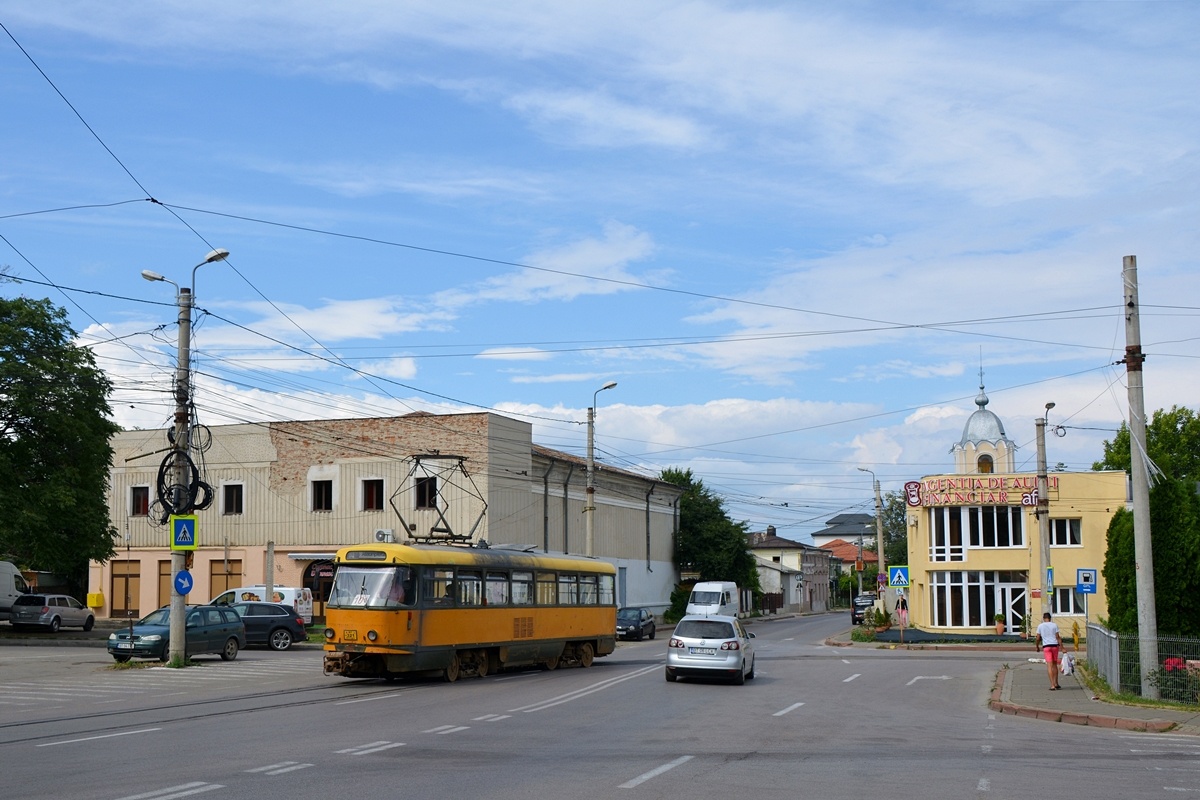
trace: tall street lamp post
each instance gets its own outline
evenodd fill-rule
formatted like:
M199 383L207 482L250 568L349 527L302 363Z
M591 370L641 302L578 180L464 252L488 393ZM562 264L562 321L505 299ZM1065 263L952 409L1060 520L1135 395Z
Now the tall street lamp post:
M883 539L882 502L881 496L880 483L872 470L858 466L859 471L869 473L872 477L875 501L876 555L877 553L877 575L885 578L883 585L887 589L886 575L887 576ZM886 610L886 604L880 606ZM880 595L882 600L882 591Z
M595 491L594 484L594 442L595 410L599 392L617 387L617 382L609 381L594 392L593 403L589 408L587 418L587 458L585 504L584 510L585 518L585 555L594 556L594 516L595 510L594 495Z
M142 271L141 276L148 281L161 281L171 283L177 289L178 324L177 366L174 385L175 413L172 447L173 453L170 506L177 513L186 513L188 485L189 481L187 455L190 445L190 337L196 272L201 266L226 259L230 253L223 249L215 249L208 254L203 261L193 267L190 286L181 286L159 274L149 270ZM176 576L185 569L186 557L184 551L172 549L171 554L172 591L170 603L168 657L173 664L182 664L186 654L185 598L176 587Z

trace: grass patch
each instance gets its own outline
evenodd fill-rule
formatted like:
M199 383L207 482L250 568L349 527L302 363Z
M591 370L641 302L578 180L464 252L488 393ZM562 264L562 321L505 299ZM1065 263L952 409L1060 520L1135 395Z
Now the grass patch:
M873 629L863 626L857 626L851 629L850 637L852 642L868 643L876 641L876 633Z
M1194 711L1200 706L1190 703L1148 699L1132 693L1114 691L1105 679L1097 673L1086 660L1077 659L1075 673L1078 680L1094 695L1103 701L1116 704L1138 707Z

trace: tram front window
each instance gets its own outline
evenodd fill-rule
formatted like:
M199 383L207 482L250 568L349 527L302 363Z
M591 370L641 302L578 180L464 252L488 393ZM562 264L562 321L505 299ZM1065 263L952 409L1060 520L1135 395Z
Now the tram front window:
M327 607L334 608L387 608L410 607L415 604L415 584L413 570L408 567L352 567L342 566L337 570Z

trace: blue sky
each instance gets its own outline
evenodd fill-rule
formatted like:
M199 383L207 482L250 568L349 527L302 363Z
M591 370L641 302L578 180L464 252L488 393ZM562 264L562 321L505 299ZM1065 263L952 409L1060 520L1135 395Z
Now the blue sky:
M596 446L600 461L646 473L686 466L724 498L733 517L801 540L836 513L873 510L870 468L889 492L922 475L946 471L981 382L1017 445L1019 469L1034 470L1034 419L1053 401L1048 461L1087 470L1126 415L1121 257L1138 256L1147 409L1197 405L1200 314L1198 244L1200 8L1191 3L393 2L250 4L215 1L126 4L10 2L0 14L0 262L9 276L43 283L0 283L0 293L48 297L63 306L118 388L113 411L123 426L166 426L175 335L173 289L139 277L146 268L186 285L209 249L228 248L231 259L196 271L197 402L202 423L493 409L532 422L537 443L583 454L586 410L600 386Z

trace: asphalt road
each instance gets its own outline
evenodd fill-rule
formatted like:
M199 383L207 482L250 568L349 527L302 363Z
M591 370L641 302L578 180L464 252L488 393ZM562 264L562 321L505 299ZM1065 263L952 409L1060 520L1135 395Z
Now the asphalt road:
M757 677L743 686L685 680L672 684L663 679L665 639L620 645L616 654L585 668L507 673L455 683L354 681L320 675L320 651L244 651L234 663L206 657L198 668L114 670L102 648L0 647L0 752L5 796L23 800L215 798L477 798L820 798L1026 798L1052 795L1089 798L1147 798L1200 792L1195 738L1101 730L998 715L985 707L1002 655L826 647L825 637L846 628L846 614L756 623Z

